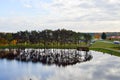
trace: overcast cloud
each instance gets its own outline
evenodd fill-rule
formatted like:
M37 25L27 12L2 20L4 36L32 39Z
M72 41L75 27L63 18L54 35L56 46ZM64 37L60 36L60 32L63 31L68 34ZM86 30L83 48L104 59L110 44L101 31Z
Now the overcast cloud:
M34 30L53 29L51 30L59 29L63 28L81 32L105 32L109 31L112 32L116 31L119 32L120 28L120 0L1 0L0 7L1 12L0 15L0 31L3 32L15 32L21 30Z

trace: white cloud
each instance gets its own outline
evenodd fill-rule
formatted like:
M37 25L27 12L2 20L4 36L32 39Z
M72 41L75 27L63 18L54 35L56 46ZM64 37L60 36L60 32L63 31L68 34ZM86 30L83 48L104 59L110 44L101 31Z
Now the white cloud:
M50 14L46 15L48 16L56 20L56 19L59 20L65 20L69 19L67 20L72 20L72 21L77 18L79 22L80 21L82 20L91 21L91 19L94 21L99 20L103 20L101 21L106 20L104 21L108 20L108 21L113 19L114 20L120 20L119 17L120 19L119 11L120 13L120 6L118 7L115 5L109 5L112 7L116 6L115 8L111 9L113 8L109 8L109 6L107 6L107 3L109 3L105 0L103 1L105 2L100 2L101 4L104 4L100 6L99 7L96 3L100 3L97 0L53 0L53 2L48 4L47 3L39 4L39 5L43 6L41 7L50 11ZM110 10L112 9L112 11Z
M113 4L117 4L115 3L120 4L120 0L109 0L109 3Z
M33 30L37 29L35 30L51 29L56 30L54 29L63 28L68 29L81 32L98 32L96 31L100 32L104 32L109 31L115 32L113 31L119 32L120 21L119 20L114 21L110 20L112 21L84 21L86 20L82 21L76 21L78 20L74 21L75 20L71 21L73 20L63 21L59 21L61 20L55 21L53 20L51 23L52 18L51 20L49 19L48 21L51 21L49 22L46 21L47 18L37 17L15 17L13 18L0 19L0 25L2 25L2 29L3 29L7 30L11 32L12 31L27 30ZM7 25L6 23L7 21Z
M44 28L49 28L53 29L62 28L60 27L64 28L71 29L79 31L91 31L89 32L96 31L119 31L120 21L120 0L53 0L50 2L49 2L42 0L20 0L24 7L31 8L31 10L32 8L31 13L39 12L38 13L31 16L28 16L26 17L27 14L30 14L28 13L27 12L23 18L20 18L20 16L18 16L17 21L16 23L15 20L16 22L15 18L9 18L9 17L5 20L7 21L10 19L11 19L11 21L7 23L12 25L10 26L17 26L22 24L23 26L27 25L31 26L30 29L34 29L31 27L34 26L36 30L37 29L44 29L42 28L37 26L43 26L44 24ZM46 14L42 14L41 15L42 11L40 13L40 10L46 11ZM7 24L2 24L2 26L5 26ZM35 12L32 12L32 10L36 10ZM24 29L27 29L25 26ZM116 29L113 28L116 27ZM103 27L105 28L100 28ZM25 18L27 19L24 19Z
M28 8L32 8L32 6L28 4L24 4L25 7Z

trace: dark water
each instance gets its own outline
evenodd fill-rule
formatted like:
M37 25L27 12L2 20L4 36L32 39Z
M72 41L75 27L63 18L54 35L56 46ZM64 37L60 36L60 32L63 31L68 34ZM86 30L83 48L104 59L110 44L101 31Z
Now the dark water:
M39 63L28 62L24 62L13 60L0 59L0 80L33 80L120 80L120 57L113 56L108 54L104 54L100 52L91 51L92 55L93 55L93 59L89 61L81 63L78 63L74 65L70 65L65 67L59 67L55 65L45 65L38 62Z

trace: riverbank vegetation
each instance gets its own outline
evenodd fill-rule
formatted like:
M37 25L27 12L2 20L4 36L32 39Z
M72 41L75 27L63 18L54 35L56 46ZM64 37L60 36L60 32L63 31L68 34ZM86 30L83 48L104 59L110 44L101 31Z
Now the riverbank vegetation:
M92 50L93 50L109 53L120 53L119 48L120 50L120 45L116 44L112 44L112 41L108 41L104 39L105 40L99 41L94 41L96 42L90 45L92 37L94 37L87 33L85 33L75 32L71 30L60 29L56 30L51 30L45 29L47 30L39 31L21 31L14 33L0 33L0 49L11 48L11 49L14 48L35 48L48 49L52 48L57 49L78 49L76 48L81 46L84 47L88 47ZM104 37L103 35L102 37Z
M53 44L49 45L39 44L25 44L27 45L23 44L11 45L0 46L0 49L11 48L11 49L24 48L31 48L38 49L36 48L45 49L43 48L47 49L51 49L49 48L53 49L51 48L58 49L76 49L78 47L83 46L81 47L86 47L86 44L84 43L76 44L78 45L71 43L73 44L65 44L61 45L58 43L54 44L53 46Z
M0 33L0 48L6 48L4 47L13 48L21 47L30 48L75 48L80 45L84 46L88 46L88 45L90 42L91 38L92 38L90 34L84 33L75 32L71 30L59 29L57 30L53 30L55 31L50 30L36 31L20 31L16 33Z
M120 57L120 52L114 50L103 48L91 48L91 50L97 51L109 54L113 55L118 56Z

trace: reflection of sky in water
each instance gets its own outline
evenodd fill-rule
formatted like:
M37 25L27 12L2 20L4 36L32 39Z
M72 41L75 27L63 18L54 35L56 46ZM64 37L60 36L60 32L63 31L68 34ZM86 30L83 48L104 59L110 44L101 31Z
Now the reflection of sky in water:
M46 65L42 65L41 63L37 63L27 62L29 63L24 62L20 62L13 60L14 61L10 61L3 59L5 60L0 60L0 80L30 80L30 77L33 80L119 80L120 78L120 57L112 56L108 54L103 54L99 52L94 52L92 51L93 58L92 60L87 62L79 63L78 64L65 67L60 67L53 65L50 66Z

